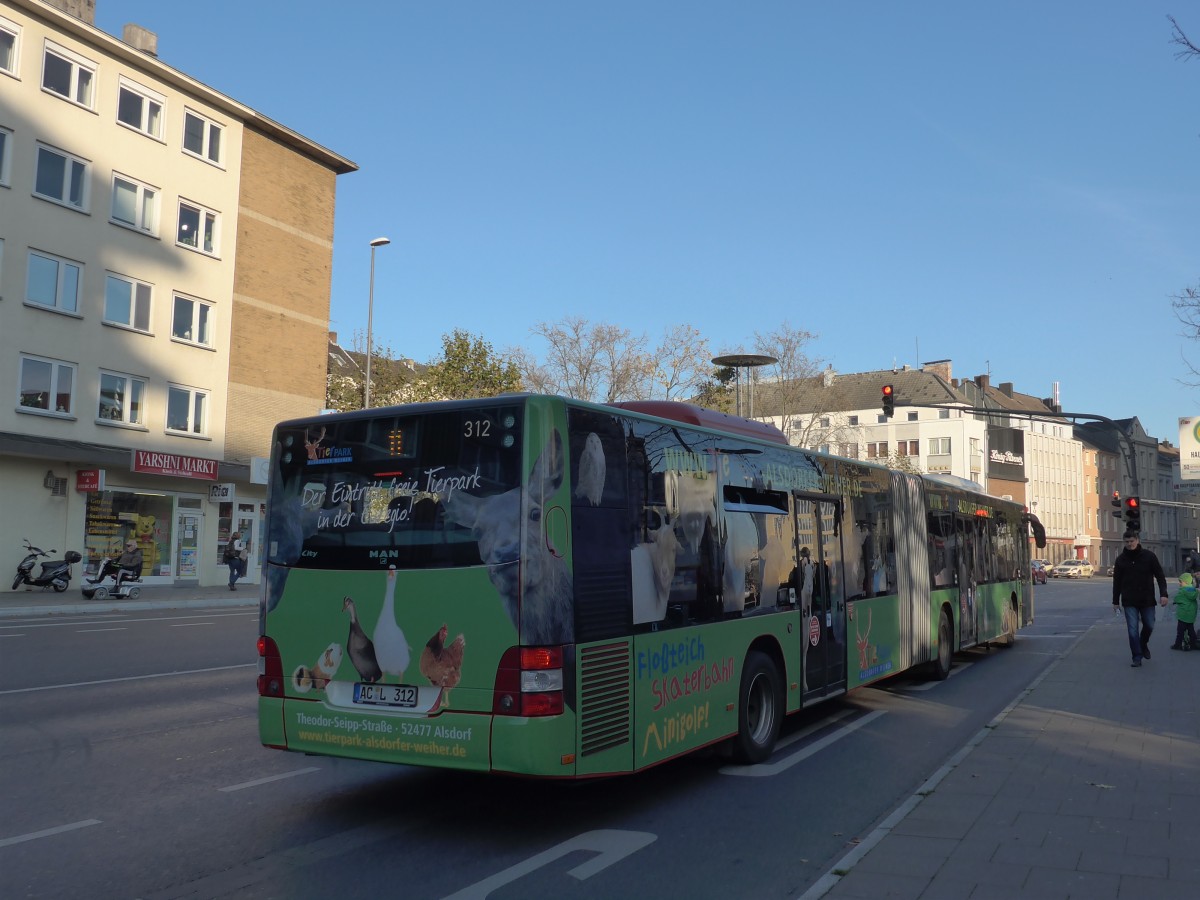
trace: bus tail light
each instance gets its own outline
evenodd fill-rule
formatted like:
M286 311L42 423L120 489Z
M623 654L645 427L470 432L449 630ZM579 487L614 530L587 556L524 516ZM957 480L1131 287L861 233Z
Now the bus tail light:
M561 646L549 647L513 647L506 651L498 666L493 703L493 715L536 717L559 715L564 710L563 677L563 652Z
M259 657L257 685L259 696L284 698L284 680L281 656L277 644L269 637L262 635L257 640L257 648Z

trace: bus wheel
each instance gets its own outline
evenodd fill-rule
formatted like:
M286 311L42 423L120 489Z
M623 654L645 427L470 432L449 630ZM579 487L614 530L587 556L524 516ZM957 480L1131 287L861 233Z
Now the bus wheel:
M938 680L945 680L949 675L952 664L953 643L952 628L949 613L943 610L939 620L936 657L933 663L933 675Z
M780 679L778 671L770 657L759 651L751 651L746 658L741 678L738 714L738 732L734 740L735 757L744 764L755 764L764 761L771 755L778 737L781 724Z
M1007 648L1015 647L1018 627L1018 616L1015 601L1011 601L1006 608L1004 616L1005 624L1005 632L1004 639L1001 645Z

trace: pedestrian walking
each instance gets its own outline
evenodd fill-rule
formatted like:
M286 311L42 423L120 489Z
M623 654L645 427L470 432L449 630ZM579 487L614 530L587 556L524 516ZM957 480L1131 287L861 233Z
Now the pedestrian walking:
M1167 584L1161 564L1153 552L1141 546L1138 531L1126 530L1124 534L1124 548L1115 561L1113 576L1113 602L1114 612L1120 605L1124 610L1133 668L1142 666L1143 659L1151 659L1148 643L1155 624L1155 581L1159 588L1159 604L1165 607L1168 602Z
M245 574L245 545L241 538L240 532L235 531L230 536L225 548L224 559L229 568L229 589L232 591L236 590L236 581Z
M1173 600L1175 606L1177 623L1175 642L1170 649L1189 651L1196 648L1196 636L1194 624L1197 616L1197 590L1193 576L1185 571L1178 576L1179 587Z

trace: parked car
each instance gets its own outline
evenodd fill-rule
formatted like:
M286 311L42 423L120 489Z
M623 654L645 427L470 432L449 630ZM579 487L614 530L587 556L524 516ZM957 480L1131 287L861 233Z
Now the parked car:
M1031 565L1039 565L1048 572L1053 568L1052 564L1049 560L1043 559L1031 559Z
M1085 560L1073 559L1075 560L1067 560L1054 567L1051 572L1052 577L1066 577L1071 578L1090 577L1093 573L1093 567Z
M1033 560L1031 563L1031 575L1033 583L1038 584L1045 584L1047 580L1047 569L1041 560Z

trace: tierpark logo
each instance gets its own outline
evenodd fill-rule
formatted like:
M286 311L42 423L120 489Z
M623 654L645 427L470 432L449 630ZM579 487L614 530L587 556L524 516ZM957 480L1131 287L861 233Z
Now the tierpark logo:
M1200 417L1197 417L1194 421L1193 430L1192 434L1194 439L1200 444Z

